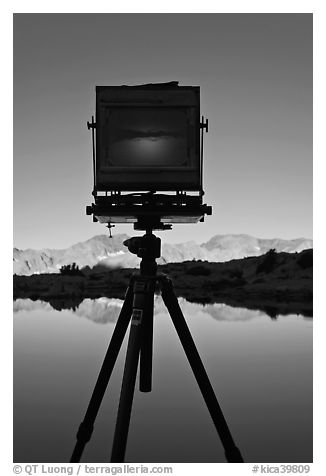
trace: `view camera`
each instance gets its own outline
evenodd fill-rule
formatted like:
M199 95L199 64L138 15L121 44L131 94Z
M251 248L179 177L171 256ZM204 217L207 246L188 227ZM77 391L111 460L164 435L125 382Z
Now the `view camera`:
M194 223L204 220L205 214L211 214L211 207L202 203L203 191L202 185L203 131L208 128L208 122L200 119L200 108L199 87L179 87L177 82L136 86L102 86L96 88L96 120L88 124L93 139L94 203L87 208L87 214L93 215L93 220L108 224L109 229L113 223L134 223L134 229L147 231L144 235L129 238L123 242L130 252L141 258L139 269L131 275L124 301L83 420L77 432L75 445L70 461L75 464L80 461L86 445L91 439L95 420L130 322L130 330L111 454L111 463L122 463L125 457L136 379L139 365L139 391L149 393L152 389L153 333L155 293L160 289L163 301L171 318L196 380L224 448L227 462L243 462L243 458L233 439L181 309L171 280L167 274L159 272L157 260L161 255L161 239L153 234L153 230L170 229L173 223Z
M204 214L211 214L211 208L202 203L203 191L202 185L203 131L208 129L208 121L200 121L200 88L196 86L180 86L176 82L135 86L96 86L96 120L87 124L93 135L94 197L95 203L87 208L87 214L93 215L94 220L103 223L134 223L135 229L147 229L149 224L154 229L170 228L171 223L194 223L204 219Z

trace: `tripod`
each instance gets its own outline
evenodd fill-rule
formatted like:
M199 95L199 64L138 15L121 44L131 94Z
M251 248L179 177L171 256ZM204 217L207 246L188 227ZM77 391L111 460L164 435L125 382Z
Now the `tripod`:
M211 416L224 448L226 460L230 462L243 462L242 456L233 439L206 372L197 350L173 289L172 281L165 275L157 273L157 267L156 258L160 257L160 239L153 235L151 230L147 230L146 234L142 237L131 238L124 243L131 252L142 258L140 265L140 273L132 276L126 292L125 299L96 383L84 418L77 433L77 441L70 462L79 462L85 447L92 434L95 420L110 378L130 320L131 324L115 430L111 458L111 462L124 462L137 370L139 360L139 388L141 392L150 392L152 387L153 315L155 285L159 283L163 300L168 310L195 377Z

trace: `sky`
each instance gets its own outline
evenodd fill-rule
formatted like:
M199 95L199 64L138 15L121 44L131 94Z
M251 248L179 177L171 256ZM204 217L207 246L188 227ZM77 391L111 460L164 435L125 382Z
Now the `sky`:
M312 79L312 14L112 14L14 14L14 41L13 46L14 140L13 159L14 181L14 246L21 248L62 248L109 231L85 214L85 207L92 203L92 175L91 136L85 125L95 111L95 85L141 84L150 82L179 81L180 85L201 86L201 112L209 121L209 133L205 135L204 154L204 175L205 203L213 206L213 215L206 217L204 223L174 226L172 231L157 233L165 242L208 241L214 234L245 233L262 238L312 238L312 116L313 112ZM127 225L116 225L112 233L140 234Z

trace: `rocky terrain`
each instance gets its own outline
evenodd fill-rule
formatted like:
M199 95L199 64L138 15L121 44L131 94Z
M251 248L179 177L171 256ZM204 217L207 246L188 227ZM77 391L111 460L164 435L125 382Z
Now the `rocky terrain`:
M159 271L168 274L173 281L176 294L190 302L195 302L207 305L214 303L224 303L232 306L264 311L272 317L282 314L300 314L312 318L313 306L313 250L309 249L297 253L277 252L272 248L262 256L254 256L217 263L199 260L186 261L181 263L171 263L159 266ZM72 274L51 273L27 276L14 275L14 300L25 299L48 302L54 309L76 308L86 299L98 299L103 297L123 299L131 276L136 270L128 268L109 269L104 265L98 264L91 269L88 267ZM139 258L135 257L139 263Z
M111 269L118 268L132 268L138 266L139 260L136 256L130 253L123 243L129 236L121 234L110 238L106 235L98 235L84 242L78 243L66 249L60 250L49 249L37 250L20 250L14 247L13 258L13 272L18 275L28 275L48 273L59 273L62 266L74 263L80 268L92 267L99 263ZM261 239L244 234L236 235L215 235L207 243L198 244L193 241L177 244L162 243L162 255L158 262L159 264L176 263L192 260L201 260L211 262L223 262L253 256L261 256L270 249L274 249L278 252L296 253L306 249L312 248L312 240L301 238L291 240L275 239Z

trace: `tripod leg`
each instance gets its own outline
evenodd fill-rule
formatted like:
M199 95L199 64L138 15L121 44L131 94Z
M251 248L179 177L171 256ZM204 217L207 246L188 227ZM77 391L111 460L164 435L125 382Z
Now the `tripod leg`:
M77 440L70 462L74 463L79 462L87 442L90 440L93 430L94 423L110 378L130 320L132 311L132 303L133 295L132 284L130 284L127 290L124 302L108 348L100 371L83 421L80 426L76 436Z
M239 450L235 444L213 389L190 332L173 289L172 281L165 276L162 280L162 298L169 312L176 330L185 352L198 384L224 448L226 458L228 462L244 462Z
M136 279L134 285L134 295L132 319L126 357L120 397L111 457L111 462L123 462L125 454L131 414L138 363L142 336L141 337L142 329L143 319L147 309L147 297L149 282L140 278Z
M146 300L146 312L143 318L142 327L140 358L139 390L142 392L150 392L152 389L152 366L153 344L153 320L154 298L155 284L157 280L153 280L149 284L148 294Z

